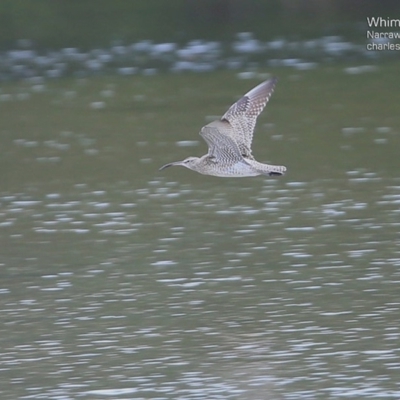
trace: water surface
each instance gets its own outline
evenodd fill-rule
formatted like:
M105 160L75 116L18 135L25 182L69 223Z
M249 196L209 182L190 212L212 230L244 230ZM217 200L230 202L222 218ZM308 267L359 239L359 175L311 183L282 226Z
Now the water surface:
M259 160L288 165L288 174L280 179L219 179L176 168L158 172L159 165L201 153L207 149L196 134L207 116L222 114L231 102L258 81L238 81L231 75L188 76L121 79L77 80L46 84L42 91L21 84L2 88L13 97L1 104L2 172L0 191L0 295L2 399L126 399L290 399L399 398L399 312L400 252L399 229L400 179L397 175L400 119L394 111L399 100L390 83L396 75L389 65L365 77L346 75L341 68L327 68L313 75L273 71L281 77L276 93L258 127L254 152ZM226 91L212 90L217 82L226 83ZM379 86L374 99L366 95ZM105 102L103 107L92 106L96 102Z

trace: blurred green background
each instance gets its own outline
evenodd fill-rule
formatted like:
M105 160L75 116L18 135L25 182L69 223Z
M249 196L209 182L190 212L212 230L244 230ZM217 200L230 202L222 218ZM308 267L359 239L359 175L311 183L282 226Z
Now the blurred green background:
M242 31L250 31L263 40L270 39L280 35L301 38L337 34L360 40L359 33L363 33L361 39L364 39L365 23L366 16L398 17L399 5L398 0L297 0L293 1L289 0L175 0L169 1L155 0L115 1L103 0L1 0L0 5L0 47L5 48L13 47L18 39L30 39L40 48L56 48L64 46L80 46L84 48L107 45L114 40L127 42L148 39L159 41L184 41L194 39L222 40L231 38L233 34Z

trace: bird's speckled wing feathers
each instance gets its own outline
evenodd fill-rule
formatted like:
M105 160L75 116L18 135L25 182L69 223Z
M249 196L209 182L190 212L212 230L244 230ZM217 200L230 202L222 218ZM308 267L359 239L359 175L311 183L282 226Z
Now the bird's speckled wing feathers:
M240 150L237 143L228 135L223 132L223 128L226 123L219 121L219 124L214 123L207 125L200 130L200 135L204 138L209 148L208 152L208 156L216 162L222 164L233 164L240 161L244 161Z
M221 118L222 121L228 121L232 128L232 134L238 145L242 153L246 156L251 157L251 145L255 126L258 115L262 112L272 94L277 81L276 77L271 79L260 84L248 92L229 108L227 112Z

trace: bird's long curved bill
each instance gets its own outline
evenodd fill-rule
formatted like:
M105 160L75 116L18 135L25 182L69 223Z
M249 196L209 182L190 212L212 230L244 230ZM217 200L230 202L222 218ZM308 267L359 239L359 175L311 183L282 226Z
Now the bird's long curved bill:
M179 160L178 162L174 162L166 164L159 168L160 171L171 166L180 165L181 162Z

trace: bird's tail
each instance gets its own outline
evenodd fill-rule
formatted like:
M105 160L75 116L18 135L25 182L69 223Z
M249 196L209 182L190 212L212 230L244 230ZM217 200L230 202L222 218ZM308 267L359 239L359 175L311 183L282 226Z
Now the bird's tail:
M260 172L265 175L272 176L279 176L284 175L287 169L285 166L281 166L273 165L263 164Z

